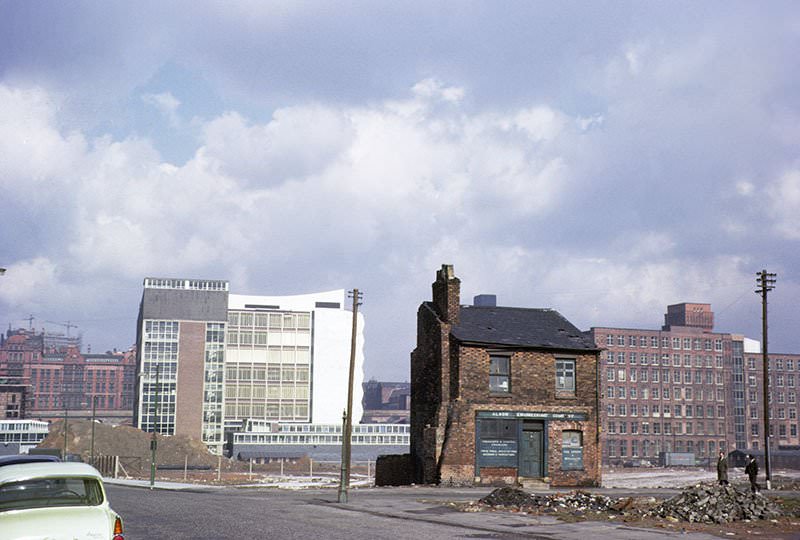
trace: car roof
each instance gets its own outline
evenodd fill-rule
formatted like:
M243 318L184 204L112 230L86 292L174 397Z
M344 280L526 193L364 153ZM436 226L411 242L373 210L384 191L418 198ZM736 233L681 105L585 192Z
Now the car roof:
M54 455L40 454L16 454L14 455L10 455L0 456L0 466L25 463L46 462L57 462L61 461L60 458Z
M85 463L63 462L43 462L39 463L28 463L11 465L0 467L0 484L11 482L15 482L37 478L82 477L94 478L102 481L102 477L98 471L93 467Z

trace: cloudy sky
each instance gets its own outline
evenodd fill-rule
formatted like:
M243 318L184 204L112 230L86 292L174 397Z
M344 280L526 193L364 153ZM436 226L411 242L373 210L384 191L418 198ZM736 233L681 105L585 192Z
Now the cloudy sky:
M0 280L0 324L58 327L45 321L73 321L94 351L129 347L133 340L143 276L229 279L234 293L291 294L357 287L365 292L367 376L406 381L419 303L430 298L430 286L441 263L453 264L462 282L462 303L481 293L496 293L501 305L555 308L584 330L592 326L660 327L667 303L711 302L719 330L760 338L760 297L754 293L756 272L765 268L779 276L770 300L770 351L800 353L800 9L795 2L267 2L52 2L0 0L0 265L9 269Z

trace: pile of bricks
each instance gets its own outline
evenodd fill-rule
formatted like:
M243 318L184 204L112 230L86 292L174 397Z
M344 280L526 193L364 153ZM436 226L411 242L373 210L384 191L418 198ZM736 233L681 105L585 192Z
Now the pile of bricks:
M650 510L647 514L676 521L711 523L723 523L742 520L773 519L779 516L780 512L768 498L760 494L739 490L732 486L704 485L700 484L684 490L681 494L667 500Z
M496 489L480 500L479 503L495 507L511 508L528 511L545 509L560 510L576 510L582 512L603 512L611 510L614 505L614 501L608 497L600 495L593 495L587 492L578 490L567 493L558 493L551 495L531 495L520 489L506 487Z

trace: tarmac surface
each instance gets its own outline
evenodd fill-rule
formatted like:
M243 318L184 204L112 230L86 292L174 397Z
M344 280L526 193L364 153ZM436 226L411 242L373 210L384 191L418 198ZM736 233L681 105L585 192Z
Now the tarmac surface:
M462 512L447 506L447 502L472 502L491 492L493 488L456 488L425 486L414 486L349 489L347 503L338 503L338 490L313 488L300 490L266 489L262 487L224 487L159 481L152 488L163 493L157 497L164 499L155 506L163 509L182 502L193 507L192 512L202 513L206 498L189 495L203 493L238 501L237 505L268 503L262 508L301 508L315 516L326 513L330 528L325 538L339 538L335 524L353 532L347 535L358 539L358 530L372 526L393 529L392 538L414 538L418 533L433 538L529 538L582 540L599 535L609 539L651 540L669 538L708 540L720 537L707 534L638 527L613 520L601 521L563 522L552 516L537 516L504 512ZM118 508L118 500L136 505L137 496L130 496L131 491L149 490L149 481L107 479L113 508L121 513L135 515L135 509ZM601 488L588 491L620 497L632 495L665 498L678 494L678 489L627 489ZM284 509L281 516L269 518L272 524L283 517L294 523L299 517L288 515ZM553 493L557 490L528 490L539 493ZM125 530L135 526L129 520ZM208 539L215 535L210 530Z

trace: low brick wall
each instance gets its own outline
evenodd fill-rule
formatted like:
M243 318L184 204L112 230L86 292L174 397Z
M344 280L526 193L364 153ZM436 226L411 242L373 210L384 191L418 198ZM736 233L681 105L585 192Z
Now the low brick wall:
M499 467L484 467L480 469L480 485L502 486L503 485L514 485L518 483L517 472L517 468Z
M375 486L391 486L410 485L413 481L413 468L410 454L400 454L396 455L386 455L378 456L376 461L375 478Z

